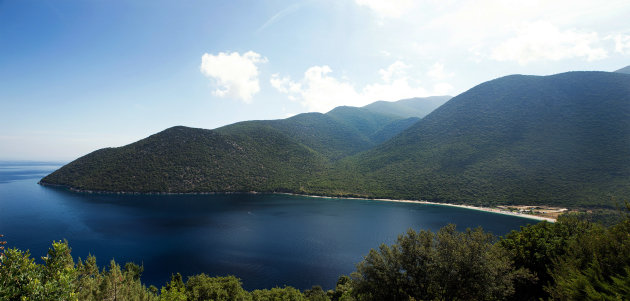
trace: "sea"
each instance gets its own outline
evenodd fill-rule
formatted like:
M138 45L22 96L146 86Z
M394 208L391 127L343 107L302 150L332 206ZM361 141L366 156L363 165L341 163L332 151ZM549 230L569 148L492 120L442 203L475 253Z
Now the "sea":
M331 290L341 275L349 275L368 252L382 244L392 244L409 229L436 231L448 224L456 224L459 230L480 227L498 236L539 221L526 218L440 205L388 202L369 200L334 198L321 198L280 194L123 194L73 192L63 188L40 186L38 180L63 165L55 162L0 162L0 233L7 242L6 247L28 250L40 263L53 241L67 240L76 259L94 255L100 267L107 266L112 259L122 265L129 261L145 266L142 281L147 285L163 286L174 273L180 273L185 277L203 273L213 276L233 275L241 279L244 288L248 290L288 286L305 289L318 285Z

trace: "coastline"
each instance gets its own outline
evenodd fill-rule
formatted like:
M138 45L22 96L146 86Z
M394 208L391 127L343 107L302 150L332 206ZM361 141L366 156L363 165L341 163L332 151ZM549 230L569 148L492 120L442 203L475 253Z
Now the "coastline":
M494 208L474 206L470 205L464 205L423 201L399 200L377 199L380 201L399 202L412 203L427 204L445 206L455 207L473 210L475 210L493 213L507 215L520 217L534 220L552 222L550 223L555 223L556 219L552 218L520 213L504 210Z
M420 200L401 200L395 199L373 198L347 197L338 197L314 195L301 194L289 193L276 193L278 194L282 194L298 196L302 196L316 198L341 199L347 199L366 200L388 202L408 203L423 204L443 206L456 207L466 209L488 212L491 213L507 215L525 218L540 221L545 221L555 223L556 219L552 218L528 214L519 213L495 208L468 205L445 203L435 202Z
M65 185L54 184L43 182L39 180L38 185L69 189L67 190L80 193L94 193L117 194L154 194L161 195L202 194L276 194L298 196L316 198L341 199L347 199L366 200L388 202L411 203L456 207L466 209L474 210L519 217L540 221L545 221L555 223L556 219L552 218L528 214L519 213L495 208L458 204L436 202L420 200L408 200L396 199L376 198L333 196L315 195L284 192L260 192L256 191L238 192L160 192L130 192L118 191L120 192L86 190L78 189Z

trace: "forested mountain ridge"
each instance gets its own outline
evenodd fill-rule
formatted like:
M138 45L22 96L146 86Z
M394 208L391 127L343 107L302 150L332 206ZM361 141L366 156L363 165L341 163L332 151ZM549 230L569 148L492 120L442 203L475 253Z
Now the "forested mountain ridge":
M326 183L336 188L342 187L354 193L381 197L418 198L430 200L493 203L512 203L580 205L613 205L613 198L626 199L630 194L630 75L605 72L570 72L549 76L510 75L481 84L457 96L399 135L369 151L343 160L331 174L344 174L345 169L361 175L361 181L343 180L350 178L347 174ZM322 192L332 188L323 184Z
M79 159L42 180L43 184L60 184L82 189L148 191L134 188L145 183L134 178L127 179L96 163L110 156L113 165L132 165L159 180L161 171L174 181L189 176L184 170L200 168L207 171L195 185L175 183L178 188L158 191L285 191L329 195L397 198L484 204L509 203L575 206L614 206L615 200L628 199L630 191L630 75L616 72L568 72L549 76L510 75L483 83L451 99L421 120L370 111L377 103L362 108L340 107L325 114L309 113L282 120L241 122L211 131L212 143L245 146L246 154L212 146L199 153L221 152L220 160L185 161L178 176L171 177L172 163L180 160L166 159L159 169L143 169L145 165L120 163L141 158L136 148L102 150ZM70 179L84 177L86 185L79 186ZM133 182L137 184L124 186L120 182ZM159 151L148 157L158 158ZM179 143L171 142L175 150ZM270 143L260 149L255 146ZM102 181L112 182L103 187ZM125 155L114 159L122 151Z
M241 128L252 128L262 126L268 126L294 139L298 142L320 153L333 161L371 148L380 143L394 136L415 123L452 97L449 96L434 96L434 97L406 99L394 102L379 101L363 107L340 106L324 114L320 113L303 113L286 119L272 120L246 121L221 127L216 130L223 133L236 134Z
M41 180L42 184L62 185L82 190L143 192L185 192L280 191L305 192L302 188L314 174L327 170L332 161L366 150L409 127L419 119L415 117L408 118L355 107L339 107L325 114L317 113L304 113L286 119L262 121L246 121L229 125L213 130L196 129L179 126L170 128L124 147L101 149L75 160ZM394 108L398 105L394 102L389 105ZM414 99L416 103L425 99Z
M45 184L63 185L82 190L144 192L191 192L275 190L285 187L297 190L301 181L305 181L313 173L322 169L326 163L326 159L312 150L294 141L285 135L266 127L248 128L240 129L239 135L226 135L214 130L197 129L178 126L170 128L124 147L103 149L93 152L66 165L41 180Z

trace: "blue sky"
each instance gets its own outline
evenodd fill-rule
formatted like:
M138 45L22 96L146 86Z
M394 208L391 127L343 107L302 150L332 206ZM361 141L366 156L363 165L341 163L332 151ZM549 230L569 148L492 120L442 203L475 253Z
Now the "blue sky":
M630 64L630 1L503 1L491 0L459 1L362 0L258 1L221 1L7 0L0 0L0 160L71 160L102 147L122 146L172 126L181 125L211 129L242 120L283 118L307 111L324 112L338 105L361 106L374 101L443 94L456 95L484 81L512 73L544 75L574 70L595 70L612 71Z

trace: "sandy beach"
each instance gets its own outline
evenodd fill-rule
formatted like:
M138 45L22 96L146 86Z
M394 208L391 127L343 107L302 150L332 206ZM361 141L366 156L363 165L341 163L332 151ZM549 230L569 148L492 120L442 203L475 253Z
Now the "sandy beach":
M536 220L541 221L556 222L556 219L552 218L528 214L519 213L495 208L483 207L474 206L468 205L464 205L433 202L425 201L403 200L377 199L374 199L379 201L398 202L414 203L425 204L430 204L435 205L456 207L474 210L490 212L500 214L516 216Z
M434 205L455 207L473 210L483 211L492 213L508 215L520 217L534 220L552 222L556 222L556 219L552 218L534 215L515 212L493 208L467 205L444 203L426 201L418 200L407 200L385 199L372 199L368 198L348 197L333 197L329 196L307 195L288 193L281 193L284 194L311 197L315 198L344 199L370 200L374 201L393 202L407 203L426 204Z

